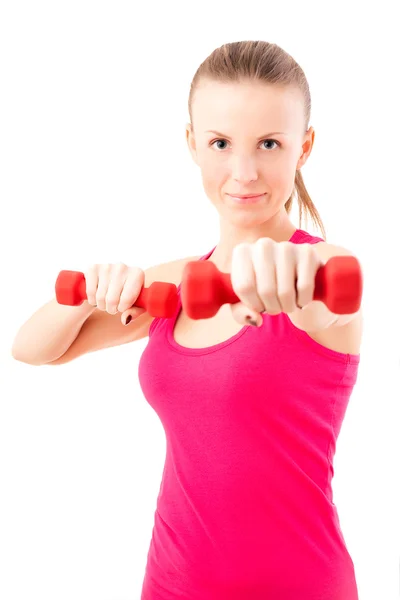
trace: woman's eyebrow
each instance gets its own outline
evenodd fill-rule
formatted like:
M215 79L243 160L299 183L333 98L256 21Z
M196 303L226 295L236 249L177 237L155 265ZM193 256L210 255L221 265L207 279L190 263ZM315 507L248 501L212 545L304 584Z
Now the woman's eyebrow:
M261 139L266 138L273 135L288 135L287 133L283 132L270 132L272 133L268 133L261 136L257 139ZM230 137L220 132L213 130L207 130L206 133L213 133L217 135L227 139L231 139Z

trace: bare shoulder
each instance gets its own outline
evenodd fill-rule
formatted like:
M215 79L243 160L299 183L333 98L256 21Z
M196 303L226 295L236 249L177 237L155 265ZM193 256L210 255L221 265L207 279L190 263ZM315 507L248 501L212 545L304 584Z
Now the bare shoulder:
M104 311L95 310L84 323L77 337L65 353L57 359L45 364L50 365L59 365L67 363L85 354L103 349L121 345L143 339L149 335L150 326L155 318L145 311L137 317L127 326L121 324L121 313L112 315ZM157 281L173 283L177 286L181 283L181 279L184 268L188 262L199 260L202 256L190 256L150 267L144 270L144 287L149 287L153 282Z
M307 332L310 337L322 345L332 350L346 354L359 355L361 346L363 331L363 316L361 308L356 316L350 321L342 325L335 325L319 331Z

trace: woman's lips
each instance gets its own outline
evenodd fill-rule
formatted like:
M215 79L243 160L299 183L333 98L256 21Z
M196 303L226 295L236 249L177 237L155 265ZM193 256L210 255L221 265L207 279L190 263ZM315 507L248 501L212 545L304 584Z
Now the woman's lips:
M250 196L246 196L240 197L242 196L236 196L229 194L228 194L236 203L243 204L252 204L256 203L263 198L265 194L262 194L254 196L254 195Z

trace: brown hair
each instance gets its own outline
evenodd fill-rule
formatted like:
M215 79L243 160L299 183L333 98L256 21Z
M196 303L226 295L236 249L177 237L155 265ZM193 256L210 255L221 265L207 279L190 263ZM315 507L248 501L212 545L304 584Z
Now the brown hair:
M297 86L301 91L304 98L306 131L308 130L311 110L311 100L309 87L304 72L295 60L278 45L262 41L240 41L224 44L213 51L199 67L195 74L191 84L188 105L191 122L193 122L191 109L195 90L202 79L207 79L224 82L239 82L245 80L255 81L282 86ZM305 221L309 215L315 224L321 231L325 240L326 238L325 229L319 214L305 186L300 170L296 170L294 188L290 197L285 204L286 211L289 215L292 208L294 196L296 194L299 207L299 219L301 228L303 213L305 213Z

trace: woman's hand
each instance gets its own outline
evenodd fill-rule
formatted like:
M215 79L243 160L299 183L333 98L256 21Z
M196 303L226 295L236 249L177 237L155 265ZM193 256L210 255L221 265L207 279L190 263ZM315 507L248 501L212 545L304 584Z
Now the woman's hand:
M261 326L263 322L261 313L266 312L272 316L282 312L289 313L304 307L313 300L316 272L324 264L311 244L296 244L286 241L278 243L267 237L258 239L255 243L241 243L233 249L231 269L231 282L234 291L241 301L230 305L233 317L238 323L245 325L249 323L248 316Z

